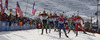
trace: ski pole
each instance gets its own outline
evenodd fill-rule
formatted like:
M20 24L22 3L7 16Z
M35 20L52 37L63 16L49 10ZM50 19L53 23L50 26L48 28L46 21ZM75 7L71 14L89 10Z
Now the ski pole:
M39 33L39 28L38 30L38 35Z

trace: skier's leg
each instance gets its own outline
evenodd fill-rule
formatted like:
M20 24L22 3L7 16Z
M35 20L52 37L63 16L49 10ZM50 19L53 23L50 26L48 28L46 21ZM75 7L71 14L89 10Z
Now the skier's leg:
M74 33L75 33L75 27L76 25L74 21L72 28Z
M47 28L46 30L46 34L49 34L47 32Z
M71 29L71 24L68 32L69 33Z
M87 34L83 28L82 27L81 23L79 23L79 25L84 34Z
M76 28L76 32L78 32L78 24L77 22Z
M57 32L59 32L59 24L57 24Z
M45 25L46 31L46 32L48 35L47 30L47 25Z
M44 26L43 24L42 29L42 31L41 36L43 34Z
M72 28L74 33L75 33L75 26L73 24Z
M51 31L51 27L49 23L49 34Z
M66 34L65 27L63 26L62 25L64 33Z
M59 28L59 38L61 38L61 28Z
M66 37L68 37L65 30L65 27L63 25L63 30L65 34Z
M78 23L76 23L76 36L78 36Z
M83 32L84 30L82 27L81 23L79 23L79 27L80 27Z
M56 26L56 31L58 32L59 31L58 27L58 23Z
M67 34L69 30L69 25L67 25L66 28Z
M61 38L61 25L59 23L58 27L59 33L59 38Z
M54 27L54 31L56 31L56 24Z

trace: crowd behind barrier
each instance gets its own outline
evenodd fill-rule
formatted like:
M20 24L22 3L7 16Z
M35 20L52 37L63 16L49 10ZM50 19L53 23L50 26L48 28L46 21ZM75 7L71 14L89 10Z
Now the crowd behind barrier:
M6 13L2 13L2 15L0 12L0 31L9 31L18 30L22 30L33 29L37 27L34 27L34 23L35 21L33 19L25 17L18 17L17 13L16 15L11 15L13 14L7 15Z
M37 28L33 26L35 25L33 24L30 25L29 23L27 23L21 26L17 24L19 23L17 22L13 23L13 21L10 27L9 24L9 23L5 21L0 21L0 26L1 24L0 29L0 31L11 31L22 30L33 29Z

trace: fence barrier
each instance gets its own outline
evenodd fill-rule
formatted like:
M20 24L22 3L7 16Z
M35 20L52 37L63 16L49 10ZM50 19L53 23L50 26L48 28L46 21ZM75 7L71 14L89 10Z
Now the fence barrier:
M20 23L18 22L14 22L16 23L12 22L11 25L12 26L9 26L9 22L5 21L0 21L0 31L10 31L23 30L32 29L36 29L36 27L34 27L34 24L31 24L31 25L28 23L23 24L22 26L18 25Z

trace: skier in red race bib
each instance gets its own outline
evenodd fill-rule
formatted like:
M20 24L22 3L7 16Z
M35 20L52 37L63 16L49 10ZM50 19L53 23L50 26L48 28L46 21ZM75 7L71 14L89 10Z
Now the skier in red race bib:
M76 28L76 36L78 36L78 25L82 31L86 34L87 34L84 29L83 29L81 24L81 20L82 20L84 25L84 20L79 16L77 16L76 19L76 25L77 23Z
M54 15L54 31L58 31L56 29L58 26L58 21L59 15L58 17L56 13L54 13L53 17Z
M51 31L51 29L54 25L52 13L50 13L49 22L49 34Z
M69 25L70 27L68 33L69 33L72 28L74 33L75 33L75 27L76 25L75 20L75 16L73 14L71 18L69 18Z
M65 26L67 30L69 29L68 27L69 25L69 21L70 21L66 16L65 19Z
M58 24L59 34L59 38L61 38L61 30L63 27L63 30L65 34L66 37L68 37L66 33L64 22L65 18L64 20L63 15L60 15L60 18L58 19L59 23Z

